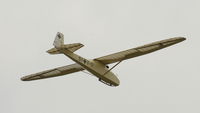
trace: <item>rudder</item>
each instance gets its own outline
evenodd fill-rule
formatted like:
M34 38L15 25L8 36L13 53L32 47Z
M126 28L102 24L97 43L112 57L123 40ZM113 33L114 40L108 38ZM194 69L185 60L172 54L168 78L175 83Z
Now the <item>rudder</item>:
M56 48L62 48L62 47L64 44L64 35L62 33L58 32L57 33L53 44L55 47Z

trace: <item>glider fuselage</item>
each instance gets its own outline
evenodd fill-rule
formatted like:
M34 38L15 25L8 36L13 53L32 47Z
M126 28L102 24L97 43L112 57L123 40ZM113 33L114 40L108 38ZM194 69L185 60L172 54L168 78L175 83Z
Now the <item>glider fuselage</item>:
M118 86L120 83L119 79L117 78L115 74L110 71L109 70L106 66L107 65L105 65L100 62L93 60L89 60L82 57L72 52L65 50L60 50L60 51L75 62L77 63L87 70L94 75L100 79L98 80L108 85L113 86Z

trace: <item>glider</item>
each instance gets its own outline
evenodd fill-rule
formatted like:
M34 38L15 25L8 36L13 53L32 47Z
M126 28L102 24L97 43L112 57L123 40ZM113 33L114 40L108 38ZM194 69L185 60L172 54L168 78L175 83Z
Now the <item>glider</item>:
M64 36L62 33L58 32L56 36L53 44L54 46L55 47L47 51L50 54L64 54L76 63L69 65L52 69L33 74L26 76L22 77L21 80L24 81L28 81L42 79L47 78L60 76L68 74L85 70L89 71L90 73L98 78L98 80L107 85L112 86L119 86L120 82L118 78L116 76L111 70L117 66L120 63L125 60L132 58L150 53L164 48L186 40L186 38L182 37L177 37L159 41L142 46L130 49L116 53L97 58L93 59L87 59L80 56L74 53L77 50L84 46L83 44L79 43L68 44L64 44ZM113 67L109 68L108 64L113 64L111 63L116 63Z

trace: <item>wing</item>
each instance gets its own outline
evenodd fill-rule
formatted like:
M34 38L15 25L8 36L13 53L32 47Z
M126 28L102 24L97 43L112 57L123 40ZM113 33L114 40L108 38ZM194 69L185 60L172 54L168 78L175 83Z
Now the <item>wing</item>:
M142 46L134 48L127 50L112 54L98 58L94 59L95 60L96 60L104 64L109 64L121 61L132 58L146 54L150 53L155 51L172 45L180 42L185 40L185 38L181 37L176 37L174 38L167 39L165 40L159 41L152 43Z
M32 75L25 76L20 79L23 81L29 81L34 80L47 78L60 76L76 72L84 70L84 68L78 64L74 63L76 64L73 64L65 66L52 69L40 72L35 74L30 74Z

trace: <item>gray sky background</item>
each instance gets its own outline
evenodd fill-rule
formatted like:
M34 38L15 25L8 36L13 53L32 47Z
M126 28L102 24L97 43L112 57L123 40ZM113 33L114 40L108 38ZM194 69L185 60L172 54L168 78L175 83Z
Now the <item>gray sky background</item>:
M200 0L0 0L0 49L1 53L0 58L0 113L104 113L123 113L188 113L199 113L200 99L200 74L199 70L200 64L199 60L200 56L199 50L200 46L200 12ZM71 43L80 42L86 46L75 53L87 58L94 58L135 47L160 40L180 36L185 36L187 40L171 47L143 56L128 60L124 62L112 71L118 75L121 82L120 87L109 87L101 83L94 77L81 72L55 78L30 82L23 82L19 80L23 76L48 69L73 63L72 61L63 55L48 55L45 51L53 47L52 43L56 34L59 31L65 34L65 43Z

